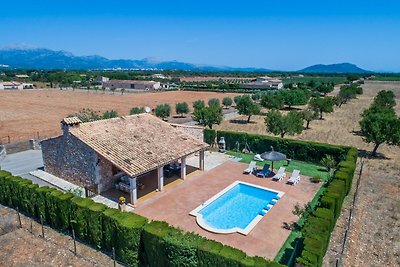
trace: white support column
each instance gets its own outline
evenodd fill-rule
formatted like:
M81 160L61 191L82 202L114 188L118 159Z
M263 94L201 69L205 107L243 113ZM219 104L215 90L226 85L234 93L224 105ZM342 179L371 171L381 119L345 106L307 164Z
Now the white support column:
M130 184L130 201L134 206L137 202L137 186L136 182L137 184L136 178L129 178Z
M158 190L161 191L163 190L164 182L164 175L163 166L159 167L157 171L158 175Z
M184 181L186 177L186 157L182 157L181 160L181 177Z
M203 171L204 170L204 166L205 162L204 163L205 155L205 151L203 150L201 150L199 154L199 169Z

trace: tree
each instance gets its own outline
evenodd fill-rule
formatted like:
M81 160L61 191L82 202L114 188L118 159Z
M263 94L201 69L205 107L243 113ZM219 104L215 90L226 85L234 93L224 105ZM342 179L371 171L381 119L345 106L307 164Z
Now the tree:
M325 155L325 156L321 161L322 166L324 166L327 170L330 173L332 169L336 167L337 164L334 158L332 157L334 156L329 155Z
M386 109L393 109L396 105L395 96L393 92L394 91L387 90L383 90L379 92L378 92L377 96L374 99L374 101L371 107L371 108L379 110Z
M235 96L233 100L234 100L235 105L237 105L237 104L239 101L241 97L241 95L237 95L239 96Z
M170 112L171 108L169 104L159 104L161 105L157 105L155 109L155 115L160 118L164 120L166 120L166 118L170 116Z
M376 156L376 152L381 144L385 143L389 145L400 145L400 120L393 111L385 109L380 111L376 111L373 109L363 113L363 117L360 122L361 132L364 141L368 143L373 143L374 147L372 152L372 156Z
M104 95L105 94L106 88L104 87L102 87L102 91Z
M284 106L284 100L282 95L280 94L266 94L262 96L260 104L264 107L270 109L282 109Z
M233 101L230 97L225 97L224 99L223 97L222 103L226 108L230 107L232 105Z
M311 121L316 119L318 118L318 114L314 111L310 109L306 109L306 110L301 111L302 116L304 121L306 121L306 128L304 129L309 129L309 125Z
M108 119L118 117L118 115L117 111L113 110L109 111L105 111L103 114L102 118L104 119Z
M334 89L334 85L329 83L322 83L316 87L316 91L324 95L325 96L327 95L325 94L332 92Z
M219 99L215 98L211 98L208 102L208 105L211 106L218 106L218 107L220 106L220 102Z
M247 123L249 123L252 115L256 115L260 113L260 107L255 103L253 101L248 95L243 95L245 96L242 96L236 106L236 110L237 109L239 114L248 116Z
M279 111L275 110L272 110L266 114L265 123L267 127L267 131L268 131L276 135L280 135L282 139L286 134L292 135L301 133L303 130L303 119L301 113L296 111L291 111L286 114L287 115L283 114Z
M329 113L333 112L333 109L334 101L333 97L326 97L322 98L320 97L316 97L311 99L309 104L311 109L319 114L319 119L323 119L323 113Z
M199 122L197 123L204 126L208 126L211 130L214 124L219 124L222 122L223 118L223 114L222 109L220 106L212 105L207 107L196 109L195 110L192 117L194 121Z
M181 114L181 117L184 117L184 113L185 114L189 113L189 107L187 103L185 102L180 102L182 103L177 103L175 107L176 112L177 114Z
M287 90L281 91L281 94L283 97L284 104L288 106L289 110L292 106L297 105L303 105L307 104L308 99L306 94L303 90L299 89L294 89L296 90Z
M129 114L131 115L145 113L145 111L144 107L135 107L131 108L131 109Z
M116 88L112 88L109 90L111 90L113 95L115 94Z
M194 110L201 109L205 107L205 102L202 100L196 100L198 101L194 101L193 104L193 108Z
M126 89L125 88L121 88L121 95L123 95Z

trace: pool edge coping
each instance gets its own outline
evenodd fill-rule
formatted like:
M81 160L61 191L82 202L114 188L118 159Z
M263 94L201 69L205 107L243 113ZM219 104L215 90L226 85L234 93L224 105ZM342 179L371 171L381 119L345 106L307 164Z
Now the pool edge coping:
M241 234L246 235L250 233L250 232L265 215L274 205L268 204L266 205L271 207L269 210L262 209L265 214L263 215L258 214L244 229L242 228L236 227L228 229L223 229L215 228L210 226L204 221L203 216L198 212L207 206L232 188L238 184L242 184L277 193L277 197L278 196L280 200L285 193L281 191L272 189L265 187L238 180L236 180L228 186L201 204L189 213L189 215L196 217L196 221L199 226L204 229L210 232L220 234L228 234L237 232Z

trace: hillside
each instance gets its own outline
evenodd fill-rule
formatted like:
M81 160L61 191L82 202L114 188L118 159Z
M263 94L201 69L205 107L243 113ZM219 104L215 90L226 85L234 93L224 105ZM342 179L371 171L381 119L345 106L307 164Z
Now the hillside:
M362 69L355 65L350 63L340 63L336 64L331 64L327 65L321 64L313 65L305 68L301 70L299 70L299 72L308 73L367 73L371 72L363 69Z

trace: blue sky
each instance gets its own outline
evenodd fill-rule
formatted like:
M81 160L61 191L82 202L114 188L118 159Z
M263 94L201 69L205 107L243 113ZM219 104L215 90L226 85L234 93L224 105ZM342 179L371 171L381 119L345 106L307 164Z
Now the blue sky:
M0 46L8 46L18 44L68 51L78 55L90 55L95 54L114 59L121 58L138 59L150 57L160 60L176 60L200 64L224 65L239 67L253 66L282 70L297 70L309 65L320 63L327 64L345 62L350 62L370 70L400 72L400 1L388 0L375 1L370 0L302 1L216 1L179 1L128 1L124 0L106 1L79 1L75 0L65 1L33 1L5 1L1 4L0 29Z

